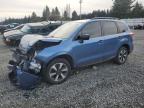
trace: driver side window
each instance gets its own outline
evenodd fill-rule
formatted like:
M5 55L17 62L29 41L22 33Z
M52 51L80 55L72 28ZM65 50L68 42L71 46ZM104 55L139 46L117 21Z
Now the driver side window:
M95 38L101 36L101 27L100 22L92 22L88 24L87 24L81 32L81 35L88 34L90 35L90 38Z

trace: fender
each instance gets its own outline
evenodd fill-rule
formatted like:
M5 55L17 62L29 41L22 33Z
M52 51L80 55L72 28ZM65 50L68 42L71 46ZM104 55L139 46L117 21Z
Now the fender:
M72 57L72 55L70 53L70 49L68 48L64 48L60 46L58 47L59 46L54 46L52 47L46 48L40 52L38 54L35 58L37 60L43 63L43 64L47 64L53 59L59 56L68 55L69 56L74 60Z
M120 43L118 48L117 51L118 51L120 47L124 45L128 45L130 51L131 53L133 49L133 45L131 45L132 41L131 43L128 37L130 35L125 36L125 38L121 37L120 38L119 40L121 41L118 43Z

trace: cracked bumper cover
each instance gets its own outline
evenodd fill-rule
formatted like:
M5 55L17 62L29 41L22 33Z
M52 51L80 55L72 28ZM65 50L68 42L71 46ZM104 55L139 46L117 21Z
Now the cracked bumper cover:
M32 74L28 72L23 71L15 66L10 65L12 66L9 67L11 71L9 74L9 78L12 83L19 88L24 90L28 90L33 89L39 84L41 80L40 76Z

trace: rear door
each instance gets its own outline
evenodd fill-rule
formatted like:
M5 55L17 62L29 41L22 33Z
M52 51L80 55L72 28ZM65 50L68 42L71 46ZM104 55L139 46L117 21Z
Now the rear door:
M119 40L118 29L116 24L115 21L102 21L102 25L103 37L104 41L103 39L104 47L105 50L103 50L103 56L104 60L112 58L116 55L119 44Z

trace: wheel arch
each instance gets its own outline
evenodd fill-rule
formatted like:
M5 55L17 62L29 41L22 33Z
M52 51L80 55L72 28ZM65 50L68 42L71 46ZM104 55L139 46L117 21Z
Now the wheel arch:
M51 59L47 64L47 65L55 59L59 58L63 58L67 60L70 64L72 69L74 68L74 61L72 57L70 55L66 54L61 54L63 55L59 55Z
M130 46L128 44L125 44L121 45L120 49L122 47L126 47L128 49L128 53L130 53Z

